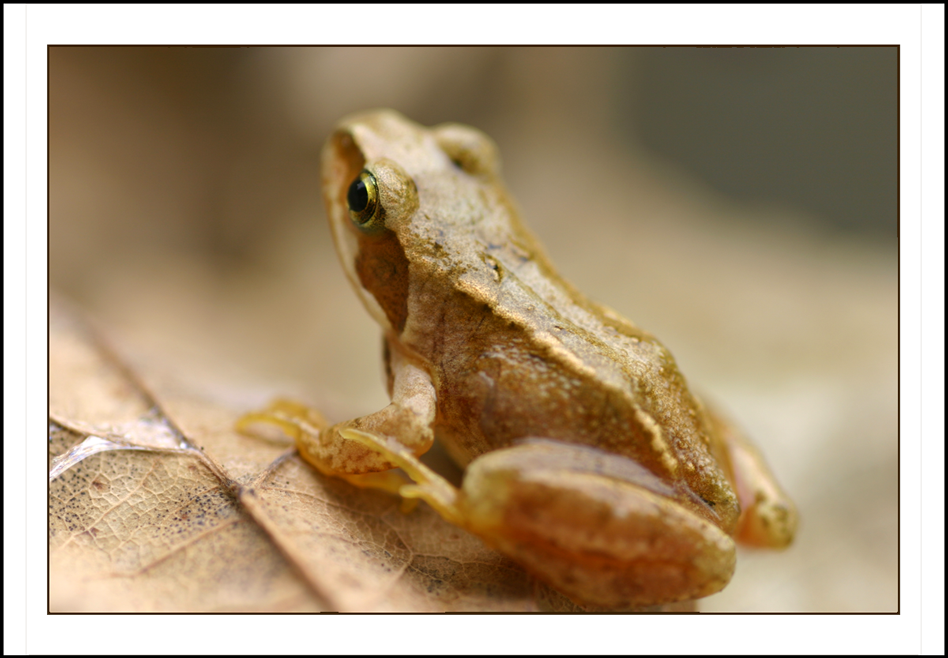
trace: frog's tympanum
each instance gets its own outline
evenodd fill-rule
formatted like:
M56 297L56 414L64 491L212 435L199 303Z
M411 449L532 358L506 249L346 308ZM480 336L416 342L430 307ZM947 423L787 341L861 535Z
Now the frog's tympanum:
M347 278L384 333L383 351L391 403L375 413L326 427L313 412L285 401L244 420L277 422L295 436L301 457L321 471L366 486L389 487L404 497L425 499L447 520L472 533L578 603L612 607L648 606L708 596L726 586L735 569L735 541L777 549L792 542L797 513L754 448L735 428L693 394L669 351L652 335L608 308L589 300L560 277L524 224L501 179L496 144L479 130L454 123L425 128L390 110L353 115L341 122L323 149L322 181L331 229ZM437 439L466 471L459 490L416 459ZM377 473L400 466L414 482L402 485Z

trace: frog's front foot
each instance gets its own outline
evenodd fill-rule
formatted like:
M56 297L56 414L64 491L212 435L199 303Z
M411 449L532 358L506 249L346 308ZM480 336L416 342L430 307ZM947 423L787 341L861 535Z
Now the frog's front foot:
M277 427L298 444L302 441L302 436L307 435L315 439L327 428L329 424L320 412L301 403L286 399L275 399L265 409L244 414L235 422L235 429L239 432L250 435L256 435L252 428L258 424L273 425Z
M369 456L370 460L381 463L385 470L394 466L385 460L381 452L363 442L351 442L340 436L346 424L331 426L320 412L296 401L278 399L262 410L245 414L234 423L237 431L253 436L259 436L253 429L260 425L274 425L292 439L303 459L325 475L342 479L359 487L378 489L398 495L402 487L408 483L404 476L391 470L353 474L335 469L330 460L321 458L327 451L327 446L332 446L328 451L334 454L347 452L339 445L344 441L351 444L349 453L361 453ZM415 505L410 504L402 506L406 511Z

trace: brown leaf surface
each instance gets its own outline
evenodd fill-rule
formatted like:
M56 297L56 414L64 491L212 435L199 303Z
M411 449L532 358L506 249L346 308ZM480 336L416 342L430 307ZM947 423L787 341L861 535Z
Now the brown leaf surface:
M50 611L583 611L580 607L536 581L474 537L444 522L425 504L405 515L397 498L318 475L283 444L239 435L231 429L240 412L207 400L158 373L143 373L147 386L86 327L54 299L50 315L50 464L60 469L49 485Z
M50 313L50 456L61 455L97 435L109 440L114 447L75 462L49 485L50 611L184 611L319 610L320 601L234 495L231 481L252 477L252 471L264 468L281 449L266 445L244 446L237 439L233 448L216 453L217 463L185 440L178 446L146 450L122 449L154 444L152 428L168 419L160 412L151 411L154 402L122 365L96 343L91 333L54 301ZM209 410L198 410L186 420L199 427L208 428L221 421ZM180 440L173 426L166 426L170 435Z
M219 49L52 47L49 52L49 280L101 323L177 425L228 473L244 461L247 483L257 477L284 449L232 434L231 420L279 395L311 402L335 422L361 416L385 406L378 331L339 267L319 192L319 148L341 116L373 107L394 107L425 126L455 120L485 130L500 146L506 185L561 274L583 292L657 335L672 352L690 384L712 398L756 441L800 511L800 536L787 552L740 550L735 577L724 591L699 602L705 612L895 612L899 610L899 446L914 445L915 437L899 433L899 298L897 216L894 212L875 231L857 207L868 202L884 218L880 195L897 200L896 113L892 67L877 67L879 49L805 49L720 51L649 48L352 47ZM61 416L91 423L133 424L147 406L118 370L53 349L51 393ZM843 231L808 204L727 191L687 164L704 160L752 184L800 195L800 178L768 174L740 134L776 134L772 163L812 174L815 161L848 182L828 188L825 176L808 177L853 225ZM704 107L680 101L679 93L709 88L706 68L682 64L709 55L721 82L747 89L761 75L790 96L767 95L705 136ZM840 104L862 98L856 87L873 90L864 118L885 124L872 151ZM818 104L841 64L862 72L857 86ZM354 85L352 71L374 70L382 63L387 73L374 85ZM90 465L109 459L147 459L148 453L117 451L86 458ZM157 381L152 361L189 384L187 389ZM69 439L54 433L50 450L61 455ZM154 419L138 428L162 438L162 424ZM869 166L885 180L850 174ZM75 583L81 574L72 571L53 588ZM665 149L650 126L665 124ZM751 150L720 151L721 139ZM865 193L851 194L848 181L859 179ZM841 134L860 148L837 148ZM273 474L281 478L296 460L290 459ZM193 421L181 409L203 409ZM255 450L271 450L253 466ZM424 551L414 546L415 566Z

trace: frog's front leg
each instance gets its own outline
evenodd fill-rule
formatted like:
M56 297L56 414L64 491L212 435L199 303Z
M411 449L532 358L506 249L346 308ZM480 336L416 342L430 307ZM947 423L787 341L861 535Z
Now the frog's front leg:
M381 410L363 417L334 425L316 435L307 434L299 439L297 444L302 458L325 473L360 474L387 470L397 467L394 463L368 444L346 438L346 430L353 430L396 441L414 455L424 454L431 446L434 438L433 428L436 406L436 393L428 372L398 349L392 348L388 352L392 402Z
M293 438L303 459L326 475L342 477L357 484L389 489L398 487L387 479L378 484L370 477L359 479L347 476L376 473L396 468L396 464L367 442L348 439L346 433L353 430L378 437L380 443L396 442L413 455L421 455L430 448L434 437L432 426L435 417L436 393L428 372L399 349L392 347L388 350L391 394L392 402L381 410L359 418L329 426L318 412L298 403L279 400L262 412L248 414L238 421L238 429L245 429L255 423L268 423L277 425Z

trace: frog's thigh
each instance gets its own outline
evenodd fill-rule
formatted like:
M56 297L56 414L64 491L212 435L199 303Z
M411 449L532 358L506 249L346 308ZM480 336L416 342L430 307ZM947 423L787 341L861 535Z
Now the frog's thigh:
M488 453L472 461L466 473L458 506L470 530L538 576L579 601L614 607L642 606L702 597L719 591L730 581L735 565L735 548L732 539L716 526L645 486L647 477L622 477L629 459L599 451L592 460L584 447L542 440Z
M798 518L796 508L790 499L783 491L765 462L761 453L739 430L719 414L709 409L711 421L716 425L719 435L723 438L734 473L735 487L742 510L737 533L738 542L748 545L769 548L784 548L792 542L796 530Z
M316 435L308 434L297 438L297 444L303 458L326 474L358 474L382 471L397 467L387 456L367 442L354 441L343 435L345 430L358 430L381 438L383 443L392 438L415 455L421 455L430 448L434 437L432 426L435 417L436 395L430 376L425 370L397 355L393 355L391 366L393 374L392 403L372 414L332 426Z

